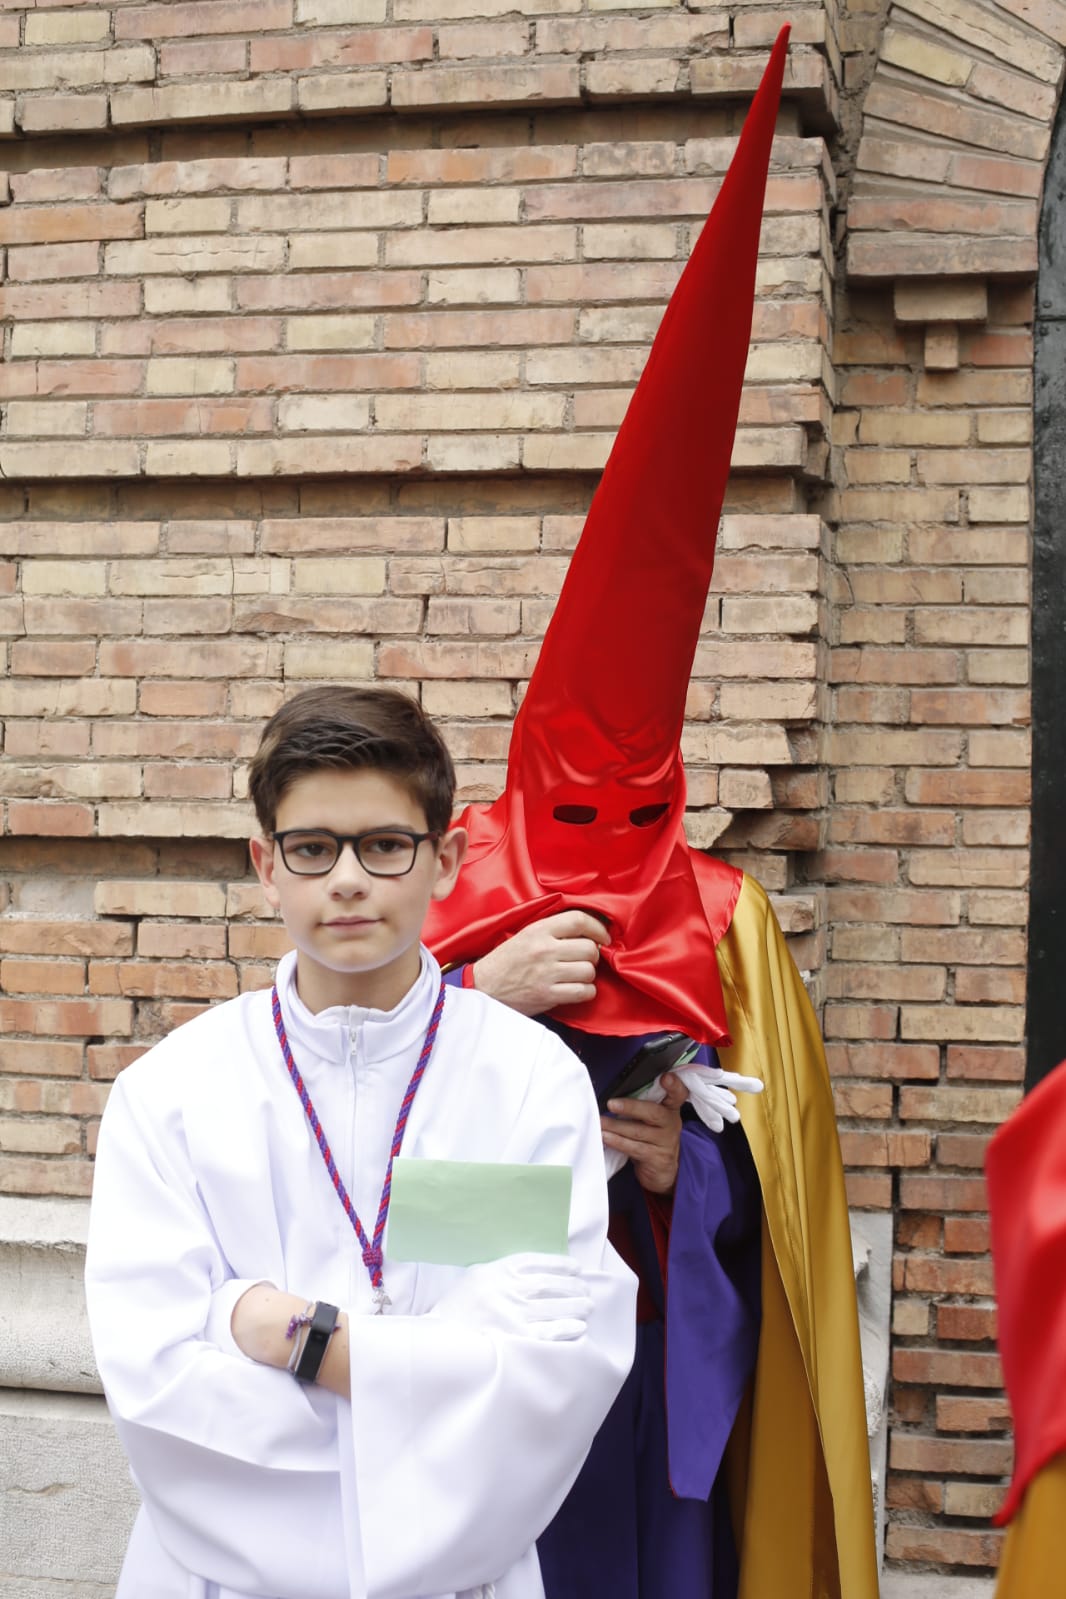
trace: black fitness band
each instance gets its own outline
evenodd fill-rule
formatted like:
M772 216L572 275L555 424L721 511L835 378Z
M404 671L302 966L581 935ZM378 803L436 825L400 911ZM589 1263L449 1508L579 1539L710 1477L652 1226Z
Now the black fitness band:
M338 1307L324 1302L316 1302L300 1356L293 1373L296 1380L305 1384L313 1384L316 1380L332 1335L335 1329L339 1312Z

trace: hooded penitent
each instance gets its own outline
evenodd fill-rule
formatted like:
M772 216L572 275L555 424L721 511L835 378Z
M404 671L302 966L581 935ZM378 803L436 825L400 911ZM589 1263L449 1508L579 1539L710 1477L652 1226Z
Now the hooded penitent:
M468 808L458 820L470 833L470 849L454 893L433 907L425 938L442 961L475 960L531 921L573 906L595 911L610 927L593 1002L566 1007L565 1020L580 1029L624 1036L677 1027L706 1043L727 1042L727 1024L713 951L733 915L741 874L690 848L684 834L685 782L680 750L686 694L705 609L748 352L763 198L785 62L788 28L780 33L714 207L669 303L590 509L513 732L505 791L494 804Z

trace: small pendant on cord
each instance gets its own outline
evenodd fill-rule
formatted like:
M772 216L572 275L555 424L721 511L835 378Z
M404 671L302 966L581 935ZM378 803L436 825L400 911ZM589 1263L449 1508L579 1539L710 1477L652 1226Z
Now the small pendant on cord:
M391 1306L392 1302L383 1285L374 1289L373 1295L376 1307L375 1314L379 1315L383 1314L386 1308Z

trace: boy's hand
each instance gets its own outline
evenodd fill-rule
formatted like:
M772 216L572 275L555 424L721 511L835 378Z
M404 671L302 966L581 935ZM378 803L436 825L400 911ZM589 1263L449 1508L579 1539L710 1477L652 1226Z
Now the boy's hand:
M529 924L473 965L474 986L525 1015L534 1016L561 1006L591 1000L595 995L596 970L601 946L611 942L607 930L596 917L582 910L568 910Z
M687 1089L673 1073L666 1073L661 1080L666 1098L658 1104L635 1098L608 1101L608 1108L613 1114L601 1118L604 1145L630 1158L640 1185L653 1193L670 1193L675 1186L679 1164L681 1129L680 1109L688 1097Z
M577 1262L565 1256L526 1252L470 1267L428 1314L433 1316L495 1331L553 1341L572 1341L583 1336L593 1303Z

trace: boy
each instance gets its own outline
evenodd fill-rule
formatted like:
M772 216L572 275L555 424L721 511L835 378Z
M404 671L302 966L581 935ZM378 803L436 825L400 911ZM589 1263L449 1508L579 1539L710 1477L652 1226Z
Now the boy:
M419 940L428 906L452 891L467 840L449 827L455 776L442 740L414 703L395 691L321 687L297 695L267 723L249 778L261 834L251 841L252 862L296 949L279 963L274 993L244 994L178 1029L119 1077L101 1128L87 1265L87 1297L99 1370L143 1500L119 1583L118 1599L414 1599L479 1592L501 1599L539 1599L543 1592L534 1542L566 1493L632 1361L634 1281L607 1244L605 1182L596 1108L583 1068L551 1034L478 994L441 990L440 968ZM562 1164L573 1170L568 1256L518 1255L469 1268L402 1264L381 1253L393 1152L410 1158Z

